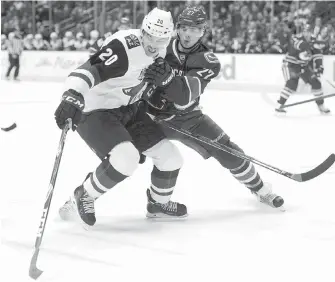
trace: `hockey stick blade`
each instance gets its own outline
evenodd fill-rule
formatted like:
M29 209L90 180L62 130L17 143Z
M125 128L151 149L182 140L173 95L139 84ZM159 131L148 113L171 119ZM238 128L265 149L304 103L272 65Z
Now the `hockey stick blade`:
M39 251L39 248L36 248L31 260L29 271L29 276L35 280L37 280L43 272L39 269L37 267L37 259Z
M16 128L18 126L16 125L18 124L14 123L8 127L2 128L0 129L3 131L7 132L12 130Z
M303 182L308 181L322 174L326 171L334 164L335 160L335 154L331 154L326 160L319 165L313 169L307 172L299 174L293 174L289 177L299 182Z

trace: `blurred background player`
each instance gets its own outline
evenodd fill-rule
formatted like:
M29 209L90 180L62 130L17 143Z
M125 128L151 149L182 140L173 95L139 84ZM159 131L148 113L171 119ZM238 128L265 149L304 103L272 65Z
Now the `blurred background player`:
M89 54L90 56L94 54L96 51L97 53L96 44L97 39L98 41L99 36L99 32L96 30L92 30L90 33L90 39L88 41L86 49L90 50L89 51Z
M37 33L39 34L36 34L33 40L33 44L34 50L41 51L45 51L50 49L50 45L48 41L44 40L41 34Z
M201 6L186 7L180 14L176 27L178 37L170 42L165 59L158 60L148 68L144 74L144 80L158 87L149 100L148 112L157 118L166 120L177 128L185 129L195 136L202 136L238 151L243 152L217 124L207 115L203 114L199 105L200 98L210 81L218 75L221 69L219 59L201 42L206 31L207 21L207 14ZM198 140L186 136L162 124L162 129L168 139L177 140L190 147L206 159L212 157L216 159L223 167L229 170L232 175L263 203L275 208L283 207L284 200L273 192L269 184L264 184L254 165L250 161L243 160L224 151L217 149ZM153 198L160 192L153 188L146 193ZM171 80L171 73L175 75Z
M75 40L73 36L73 33L71 31L67 31L66 30L65 35L63 39L63 50L67 51L71 51L75 50L74 44L75 46Z
M81 51L86 50L88 42L85 38L84 40L84 34L82 32L78 32L76 35L76 39L74 45L75 49L79 51Z
M31 50L35 50L34 43L33 45L34 38L33 34L29 34L24 38L23 42L24 50L31 51Z
M50 35L50 50L57 51L63 50L62 49L62 41L58 36L56 32L52 32Z
M104 41L110 36L113 34L111 32L107 32L101 37L97 37L97 38L93 43L89 41L89 56L91 56L95 54L101 47L102 46ZM97 33L93 33L95 39L98 34Z
M288 51L283 61L282 69L285 80L286 81L285 86L281 92L278 104L275 110L280 113L286 113L286 110L282 108L290 96L291 95L296 93L298 87L299 79L302 79L305 83L310 85L312 93L315 97L321 97L323 94L322 86L320 78L323 72L322 54L325 46L322 45L326 43L319 44L323 37L322 34L317 34L313 37L310 29L310 25L306 23L305 16L308 14L306 10L302 19L303 20L297 21L297 26L296 26L298 33L291 36L288 47ZM324 99L318 99L316 103L320 112L323 114L327 114L331 111L324 105ZM317 37L320 40L316 40Z
M7 49L8 53L9 65L6 75L6 79L9 79L12 69L15 68L14 76L14 80L18 80L18 78L20 67L20 57L23 50L23 41L18 30L15 31L8 34L8 40L6 41Z

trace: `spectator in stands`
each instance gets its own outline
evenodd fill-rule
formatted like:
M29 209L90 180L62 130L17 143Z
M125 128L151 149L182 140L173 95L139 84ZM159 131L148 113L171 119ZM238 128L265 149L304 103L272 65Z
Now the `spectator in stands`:
M50 50L57 51L59 51L63 49L62 42L62 41L58 36L56 32L52 32L50 35Z
M80 32L76 34L76 40L74 44L75 49L80 51L85 50L87 50L87 46L88 42L85 38L84 40L84 34L81 32Z
M24 38L23 43L24 50L31 51L31 50L35 50L33 42L34 37L33 34L29 34Z
M120 25L117 29L118 31L121 30L126 30L131 28L130 22L129 18L125 17L123 17L122 19L121 17Z
M74 47L75 41L73 35L74 34L70 31L67 31L65 34L64 38L63 39L63 50L67 51L71 51L75 50L75 45Z
M33 40L34 51L35 50L40 51L44 51L50 49L49 47L50 47L49 43L45 40L43 39L42 35L38 33L39 34L36 34Z

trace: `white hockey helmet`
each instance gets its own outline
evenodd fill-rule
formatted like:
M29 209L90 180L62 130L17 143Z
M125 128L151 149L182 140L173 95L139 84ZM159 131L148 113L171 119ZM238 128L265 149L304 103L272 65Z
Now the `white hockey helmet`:
M56 32L52 32L50 35L50 38L55 39L58 37L57 33Z
M171 13L157 8L155 8L147 14L144 18L141 29L143 32L143 30L147 33L153 36L163 38L171 38L174 27L173 20Z
M42 35L38 33L36 34L35 35L35 39L38 40L42 39Z
M79 39L84 37L84 34L82 32L78 32L76 35L76 38Z
M92 30L90 33L90 37L93 39L97 39L99 36L99 32L96 30Z
M14 38L15 37L15 33L14 32L10 32L8 35L8 39L10 39L10 40Z
M72 31L66 31L64 36L67 38L69 38L73 37L73 35Z

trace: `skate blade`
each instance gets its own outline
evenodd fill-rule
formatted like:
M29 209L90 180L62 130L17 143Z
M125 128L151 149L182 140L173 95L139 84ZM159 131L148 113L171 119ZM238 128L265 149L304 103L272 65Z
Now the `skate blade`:
M283 205L277 208L277 209L281 211L281 212L285 212L286 210L286 209Z
M188 214L186 214L182 216L174 216L168 215L161 213L154 214L147 212L146 217L151 220L171 221L178 220L185 220L188 216Z

